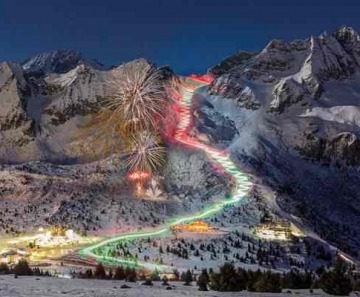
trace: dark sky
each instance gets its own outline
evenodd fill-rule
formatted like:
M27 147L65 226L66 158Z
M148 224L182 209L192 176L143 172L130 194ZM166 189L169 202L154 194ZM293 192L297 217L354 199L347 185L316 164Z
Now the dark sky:
M160 65L171 65L176 72L183 74L205 72L207 68L240 49L249 50L261 50L269 40L275 38L289 40L316 35L326 30L329 32L342 25L346 24L360 31L360 0L276 0L246 0L123 0L0 0L0 60L20 61L35 54L54 49L73 49L80 50L88 57L97 59L106 64L117 64L142 56Z

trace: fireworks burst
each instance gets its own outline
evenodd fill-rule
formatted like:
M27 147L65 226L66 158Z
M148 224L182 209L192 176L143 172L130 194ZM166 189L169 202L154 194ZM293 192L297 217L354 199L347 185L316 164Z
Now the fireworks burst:
M141 131L150 130L158 130L160 120L164 120L164 116L169 108L168 98L172 98L168 94L169 79L165 80L163 76L162 70L156 68L144 60L139 60L121 66L111 71L108 83L104 85L105 91L105 95L99 103L100 110L83 128L77 138L80 142L85 138L92 143L91 147L85 149L93 151L93 155L98 155L107 156L116 153L122 152L134 143L133 134L138 135Z
M133 135L130 143L126 160L126 166L131 170L139 170L149 172L153 172L165 163L166 148L161 144L161 139L158 134L147 131L144 131L137 134Z
M157 120L163 118L166 108L167 98L167 94L161 70L156 68L144 61L140 60L135 62L126 64L112 71L111 79L108 85L108 90L111 94L106 102L106 107L113 112L108 121L115 123L119 121L124 124L124 128L130 133L143 130L152 129L156 127Z

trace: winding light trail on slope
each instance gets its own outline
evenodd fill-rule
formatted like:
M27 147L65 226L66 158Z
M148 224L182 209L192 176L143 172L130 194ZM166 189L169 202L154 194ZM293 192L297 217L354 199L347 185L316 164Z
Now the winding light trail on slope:
M111 251L110 245L126 240L145 238L166 236L170 234L171 227L181 224L208 217L222 210L226 206L240 202L247 194L252 184L244 173L240 171L232 161L228 152L215 149L190 137L188 131L191 127L191 115L192 99L195 91L199 88L208 85L212 79L207 76L191 76L186 79L192 83L188 84L182 86L179 101L178 103L180 107L179 116L179 122L175 134L175 140L180 143L192 148L198 149L206 153L210 160L214 163L220 166L232 177L235 182L235 188L231 197L213 203L209 206L196 214L173 219L167 223L161 228L154 230L134 232L121 235L105 240L93 245L81 249L78 253L81 257L93 259L106 264L117 265L123 265L147 268L152 270L156 269L163 270L170 267L153 263L139 261L135 259L120 258L109 255Z

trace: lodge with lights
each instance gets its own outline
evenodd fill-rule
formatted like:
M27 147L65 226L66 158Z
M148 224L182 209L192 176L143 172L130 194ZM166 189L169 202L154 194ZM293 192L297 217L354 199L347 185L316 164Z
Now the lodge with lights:
M209 225L204 222L200 221L196 221L189 224L183 224L175 226L172 227L172 230L182 232L202 233L209 233L218 230L218 229L213 227Z
M0 263L13 264L15 264L21 259L29 257L29 253L26 252L26 251L19 249L9 249L11 250L2 251L4 252L0 253Z
M282 240L284 241L289 240L292 238L293 234L290 223L285 221L279 221L275 222L271 222L260 226L255 229L255 233L258 237L269 240Z

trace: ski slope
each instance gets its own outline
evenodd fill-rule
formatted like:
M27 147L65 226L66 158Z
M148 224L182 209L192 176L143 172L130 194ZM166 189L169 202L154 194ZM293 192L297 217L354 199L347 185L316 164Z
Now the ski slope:
M223 200L215 202L197 213L176 218L171 219L165 224L159 228L145 231L135 232L119 235L82 249L77 253L83 258L88 258L106 264L131 266L151 269L164 270L170 268L165 265L159 265L154 263L142 262L135 259L127 259L110 256L111 246L112 245L122 241L144 238L156 238L171 235L171 227L181 224L191 223L190 222L208 217L220 211L226 206L240 202L247 194L252 184L246 174L239 170L230 158L230 154L226 151L217 150L190 137L188 132L191 127L191 120L192 98L199 88L208 85L211 81L210 77L191 76L182 84L178 101L179 109L178 120L179 120L175 134L175 141L187 147L205 152L211 161L216 165L221 167L235 182L235 188L231 197L224 198Z

